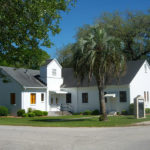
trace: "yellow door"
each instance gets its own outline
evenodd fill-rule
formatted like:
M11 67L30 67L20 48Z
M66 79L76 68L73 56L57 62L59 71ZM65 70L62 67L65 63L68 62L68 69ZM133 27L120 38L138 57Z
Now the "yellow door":
M35 93L31 93L30 100L31 105L32 104L36 104L36 94Z

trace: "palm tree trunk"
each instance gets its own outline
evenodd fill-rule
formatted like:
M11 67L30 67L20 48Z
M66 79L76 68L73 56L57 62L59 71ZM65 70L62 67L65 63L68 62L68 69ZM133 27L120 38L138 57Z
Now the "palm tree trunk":
M103 88L100 87L98 88L99 92L99 97L100 109L101 113L102 111L102 115L103 117L99 120L105 120L103 121L107 120L107 115L106 111L105 102L104 92Z

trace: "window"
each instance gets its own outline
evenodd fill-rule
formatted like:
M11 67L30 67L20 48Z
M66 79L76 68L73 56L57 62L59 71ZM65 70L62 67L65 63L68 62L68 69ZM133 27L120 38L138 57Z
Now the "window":
M56 98L56 104L58 104L58 98Z
M149 92L147 90L147 102L149 102Z
M36 104L36 94L35 93L31 93L30 98L30 104Z
M105 97L105 103L107 103L107 97ZM108 94L106 93L108 92L104 92L104 95Z
M146 91L144 91L144 99L146 102Z
M56 69L52 69L52 75L55 76L56 76Z
M120 91L120 102L126 102L127 100L127 96L126 91Z
M44 93L42 93L41 96L41 101L44 101Z
M51 104L53 104L53 97L51 97Z
M71 103L71 93L67 93L69 94L66 94L66 103Z
M82 103L88 103L88 93L82 93Z
M10 103L12 104L16 104L16 97L15 93L10 93Z

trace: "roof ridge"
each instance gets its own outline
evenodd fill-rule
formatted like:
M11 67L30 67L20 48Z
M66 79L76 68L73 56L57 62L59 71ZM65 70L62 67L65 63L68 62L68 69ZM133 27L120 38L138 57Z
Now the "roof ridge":
M8 66L0 66L0 68L3 67L1 68L6 68L17 69L15 70L19 69L17 70L22 69L27 70L40 71L37 69L24 68L21 67L21 68L12 67Z

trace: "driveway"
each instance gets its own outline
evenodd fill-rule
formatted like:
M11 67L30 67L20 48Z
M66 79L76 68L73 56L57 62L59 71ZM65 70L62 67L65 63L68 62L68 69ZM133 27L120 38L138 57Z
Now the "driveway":
M105 128L66 128L34 127L12 126L0 126L0 150L150 150L150 126L123 127Z

